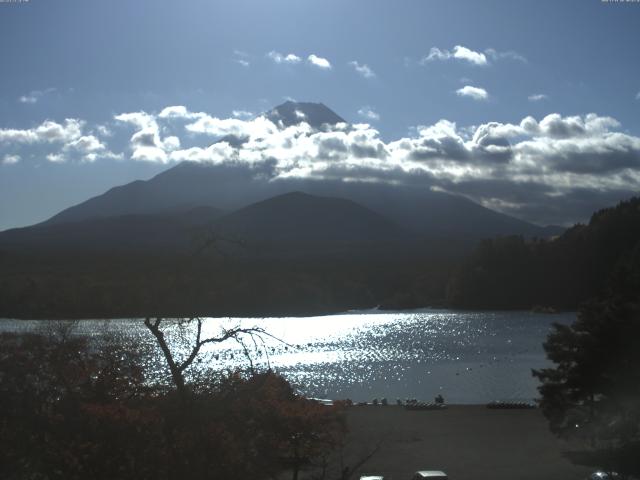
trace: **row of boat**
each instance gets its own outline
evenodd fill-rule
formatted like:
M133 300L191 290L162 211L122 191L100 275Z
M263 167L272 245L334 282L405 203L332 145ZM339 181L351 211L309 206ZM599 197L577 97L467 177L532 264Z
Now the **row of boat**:
M524 402L504 402L497 401L489 403L485 406L490 409L535 409L536 405L532 403Z

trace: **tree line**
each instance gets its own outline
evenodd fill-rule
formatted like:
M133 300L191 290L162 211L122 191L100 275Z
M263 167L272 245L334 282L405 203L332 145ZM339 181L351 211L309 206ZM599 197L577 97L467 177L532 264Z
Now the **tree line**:
M0 477L7 479L145 479L154 480L191 479L298 478L301 472L309 470L316 479L349 480L354 470L342 462L347 432L343 404L327 406L298 395L288 381L271 371L210 371L197 377L188 374L203 346L254 335L269 335L258 329L223 329L218 336L205 337L202 333L202 321L195 318L169 321L163 318L147 318L145 324L160 351L122 338L104 336L99 342L72 330L73 322L52 323L46 331L24 334L2 333L0 340ZM174 350L166 340L167 329L195 326L195 334L185 355ZM158 381L149 374L150 367L159 365L168 371L169 382Z
M570 325L555 324L544 345L545 353L554 366L534 371L533 375L540 380L540 406L553 432L560 436L581 439L585 448L572 459L609 471L615 471L623 478L640 475L640 349L638 344L640 330L640 199L633 199L614 208L596 212L588 226L578 227L559 240L561 251L578 259L573 279L578 285L566 285L565 289L573 291L576 301L583 301L579 308L576 321ZM550 267L548 282L553 283L556 271Z
M470 256L463 261L449 282L447 293L447 303L454 308L513 309L547 308L566 310L573 310L586 301L603 295L612 288L621 288L613 284L619 277L638 273L629 271L630 260L640 254L640 198L633 198L614 207L595 212L587 225L576 225L556 239L528 239L518 236L501 237L482 241Z

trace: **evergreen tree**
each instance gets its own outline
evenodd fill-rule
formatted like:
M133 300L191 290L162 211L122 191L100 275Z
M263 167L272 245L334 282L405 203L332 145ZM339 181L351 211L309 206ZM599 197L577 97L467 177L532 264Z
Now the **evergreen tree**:
M550 424L551 430L559 435L580 436L588 440L594 451L608 452L603 461L617 471L636 474L640 472L640 368L640 248L636 247L632 252L624 256L615 268L604 296L583 305L575 322L570 326L556 324L544 345L548 357L556 366L532 372L541 382L539 389L542 396L540 405Z

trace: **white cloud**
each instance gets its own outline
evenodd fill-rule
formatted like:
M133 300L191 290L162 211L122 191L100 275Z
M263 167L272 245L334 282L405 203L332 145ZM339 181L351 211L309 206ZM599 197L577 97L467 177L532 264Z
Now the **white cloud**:
M539 123L531 117L527 117L520 123L525 133L534 136L542 136L559 139L586 136L591 136L600 135L620 126L619 122L615 119L611 117L602 117L592 113L588 114L584 117L578 116L572 116L564 117L557 113L546 115Z
M289 63L299 63L301 60L301 58L294 54L290 53L284 57L284 62Z
M0 129L0 143L34 143L40 140L33 129Z
M83 121L76 119L66 119L64 123L62 124L49 120L45 121L36 127L29 129L0 129L0 143L38 143L45 142L49 143L60 142L68 142L80 137L84 123Z
M114 134L113 133L106 125L97 125L95 128L96 132L100 135L104 137L110 137Z
M170 106L163 109L157 117L164 119L170 118L191 120L199 118L205 114L195 112L191 112L184 106L178 105L180 106Z
M249 55L245 52L237 49L233 51L234 57L233 61L244 67L248 67L250 66Z
M84 122L76 119L66 119L64 124L62 125L55 122L47 121L36 128L35 132L38 137L45 141L52 142L69 142L81 136Z
M247 121L236 118L232 118L222 119L204 114L196 122L186 125L186 130L193 133L204 134L217 137L222 137L228 135L233 135L240 138L254 135L259 136L271 135L278 129L272 122L261 116Z
M523 63L527 63L527 59L522 55L514 51L509 51L499 52L494 49L490 48L484 51L487 56L494 60L500 60L505 59L518 61Z
M636 100L640 100L640 93L639 91L636 95Z
M182 161L205 162L214 164L218 164L233 160L237 157L237 151L226 142L221 142L210 145L206 148L194 147L182 150L177 150L170 153L170 161Z
M46 158L49 162L56 163L63 163L67 161L67 158L62 154L57 154L51 153L46 156Z
M483 66L488 64L485 54L480 52L475 51L460 45L456 45L452 51L442 50L436 47L431 47L429 54L420 62L423 64L430 61L455 59L465 61L474 65Z
M381 120L380 119L380 115L376 112L370 107L369 106L365 106L358 110L358 115L368 120L377 121Z
M22 158L18 155L6 154L3 158L1 163L7 165L15 164L19 162Z
M377 76L376 75L370 67L366 64L361 64L355 60L348 63L348 64L354 68L356 72L363 76L365 78L374 78Z
M322 69L331 69L332 67L330 62L325 58L317 56L315 54L311 54L307 57L307 61L311 64Z
M96 137L93 135L86 135L64 145L60 154L61 157L71 156L85 162L93 162L99 159L104 159L123 160L123 154L116 154L108 150L107 146Z
M549 98L548 95L540 93L538 94L533 94L528 96L528 100L530 101L535 102L546 100Z
M457 59L466 61L472 63L476 65L486 65L487 61L486 57L483 53L477 52L465 47L461 46L455 46L453 52L453 57Z
M243 119L247 119L253 117L254 115L252 112L243 110L233 110L232 113L233 117Z
M99 158L121 159L122 155L113 153L93 134L83 135L85 122L78 119L66 119L63 124L48 120L31 129L0 129L0 144L6 144L20 146L39 144L44 145L60 145L58 153L50 152L44 156L48 161L59 163L74 159L82 161L94 161ZM98 131L100 126L96 126Z
M455 91L458 96L468 97L476 100L488 100L488 92L482 88L467 85Z
M25 95L18 97L18 101L21 103L30 104L34 104L38 102L42 97L48 94L55 92L57 90L54 88L48 88L44 90L34 90Z
M88 136L83 136L65 145L65 148L77 150L82 153L91 153L101 151L106 149L105 145L93 135L86 135Z
M21 103L33 104L37 102L39 98L32 94L28 94L28 95L19 96L18 101Z
M286 64L296 64L302 61L300 57L292 53L287 54L283 54L276 51L271 51L266 55L276 63L279 64L285 63Z
M131 159L141 161L166 163L170 160L167 153L180 148L180 141L178 137L174 136L168 136L163 139L160 133L160 128L155 117L145 112L133 112L117 115L114 117L117 121L134 125L137 129L130 139L130 144L132 151ZM178 106L164 108L159 117L164 113L163 119L176 118L192 119L196 117L184 107Z
M131 124L140 129L157 126L157 124L154 116L143 111L133 112L120 114L115 116L114 119L117 121ZM173 109L175 107L166 107L169 109ZM168 109L164 109L164 111Z
M500 52L490 48L483 51L485 52L476 51L464 46L456 45L451 51L433 47L430 49L429 54L420 61L422 65L432 61L438 60L442 61L449 60L457 60L464 61L477 66L484 66L489 65L489 59L494 61L503 60L513 60L525 63L527 62L526 58L517 52L511 51Z

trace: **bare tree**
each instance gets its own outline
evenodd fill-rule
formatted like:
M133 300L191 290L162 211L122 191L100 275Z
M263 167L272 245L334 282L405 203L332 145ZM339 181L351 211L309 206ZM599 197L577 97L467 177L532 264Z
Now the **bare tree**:
M198 317L190 318L182 322L189 324L195 321L196 327L196 333L188 354L181 362L177 360L168 343L162 325L164 319L158 316L154 319L147 317L144 322L145 325L155 338L163 354L170 372L174 386L182 399L186 401L189 392L186 385L185 376L185 372L193 363L196 359L203 346L210 344L219 344L231 339L237 340L244 346L242 342L242 336L246 335L251 337L255 341L256 336L261 342L263 336L275 338L263 329L258 327L245 328L237 327L226 329L223 328L219 336L215 336L203 338L202 333L203 319ZM244 348L245 354L248 354L247 348Z

